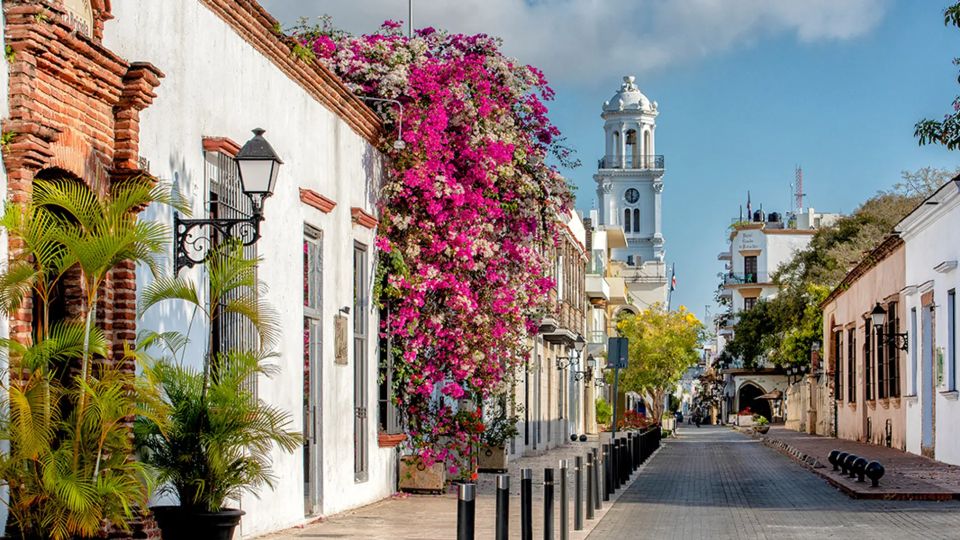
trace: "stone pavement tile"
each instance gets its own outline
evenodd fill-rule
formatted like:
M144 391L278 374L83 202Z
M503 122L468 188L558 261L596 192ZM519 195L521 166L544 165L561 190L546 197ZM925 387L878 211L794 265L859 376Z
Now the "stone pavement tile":
M397 494L389 499L327 518L316 523L265 536L263 540L286 540L319 538L368 539L379 540L456 539L457 500L456 493L452 491L439 496ZM567 512L571 540L583 539L609 508L613 500L603 503L603 508L592 521L584 520L585 530L576 534L573 530L573 499L574 477L573 466L575 455L584 456L589 449L600 443L594 438L584 443L573 443L548 451L542 455L519 458L509 464L511 494L509 523L512 538L520 538L520 468L533 469L533 530L535 538L543 538L543 470L547 467L558 468L560 458L569 460L568 481L569 499ZM482 473L477 483L476 539L493 539L494 533L496 474ZM557 470L554 494L554 534L559 538L559 472ZM582 484L586 490L586 478ZM624 493L622 488L616 496Z
M816 458L825 468L816 471L852 496L864 498L941 499L960 499L960 467L951 465L896 449L841 439L811 435L779 427L773 427L764 437L767 443L779 442L798 453ZM828 459L829 452L834 449L850 452L867 459L880 461L885 466L885 473L878 488L873 488L868 480L862 483L844 477L838 472L834 473Z
M665 442L659 453L590 534L588 540L637 540L742 539L801 540L827 538L854 539L960 539L960 502L858 500L849 498L828 485L795 462L754 439L725 428L705 426L699 430L683 430L678 438Z

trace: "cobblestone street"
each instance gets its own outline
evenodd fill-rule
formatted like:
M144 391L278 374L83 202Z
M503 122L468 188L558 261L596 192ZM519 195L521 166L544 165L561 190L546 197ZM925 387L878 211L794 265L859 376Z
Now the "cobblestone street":
M795 539L836 538L851 539L960 538L960 505L955 502L889 501L854 500L834 489L821 479L788 458L752 439L723 427L683 428L678 439L670 440L592 532L589 540L654 539Z

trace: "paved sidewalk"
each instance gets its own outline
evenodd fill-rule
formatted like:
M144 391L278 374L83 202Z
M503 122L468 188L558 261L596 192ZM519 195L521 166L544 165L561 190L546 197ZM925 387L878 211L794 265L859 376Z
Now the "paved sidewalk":
M588 540L665 540L730 539L811 540L825 538L874 540L878 538L927 540L960 538L960 502L857 500L840 493L794 461L764 445L758 440L724 427L706 427L682 430L679 438L666 444L590 535Z
M263 537L264 540L291 540L307 538L329 538L385 540L456 539L457 494L452 491L440 496L396 494L389 499L327 518L320 522ZM595 438L583 443L573 443L551 450L543 455L520 458L509 463L511 502L510 529L512 538L520 538L520 468L533 468L533 526L535 538L542 538L543 515L542 486L544 467L558 468L560 459L569 459L568 481L569 505L568 513L570 536L572 540L584 539L611 507L611 503L624 493L625 489L620 489L610 501L602 503L603 507L592 520L584 520L584 531L573 532L574 457L583 455L600 443ZM481 473L477 484L476 539L490 539L494 537L496 474ZM554 496L555 534L559 539L559 469L555 474L555 491ZM586 477L582 483L586 490ZM631 480L638 478L636 472Z
M819 466L813 465L813 471L852 497L915 500L941 500L960 499L960 467L947 464L896 449L828 437L817 436L786 429L778 426L773 428L763 437L765 444L780 448L801 461L819 462ZM827 457L832 449L851 452L868 460L876 460L885 466L885 474L877 488L873 488L868 480L862 483L844 476L839 472L833 472Z

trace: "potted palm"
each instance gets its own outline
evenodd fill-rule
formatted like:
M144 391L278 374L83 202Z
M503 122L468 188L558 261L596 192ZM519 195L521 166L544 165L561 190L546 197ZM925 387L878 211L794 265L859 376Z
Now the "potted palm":
M500 416L489 422L480 436L480 443L477 453L477 467L480 472L505 472L507 467L507 451L506 446L507 442L518 434L517 424L519 420L517 416Z
M269 374L271 370L266 364L276 328L272 312L260 299L256 274L257 261L244 258L238 247L227 247L215 253L207 262L211 300L207 304L194 283L177 278L158 279L144 291L142 311L170 300L185 300L212 326L220 317L233 315L245 320L258 331L261 347L256 350L236 350L212 351L212 342L208 342L208 353L199 365L190 366L183 359L188 341L183 335L154 333L145 336L144 346L158 346L166 355L156 362L154 369L170 414L165 426L146 416L136 419L136 441L143 460L158 471L161 490L176 494L179 505L152 507L164 539L196 538L230 540L244 512L226 506L229 499L236 499L244 492L256 493L260 487L274 485L269 455L274 445L290 453L302 443L299 433L290 430L291 414L262 402L253 391L251 381L258 375Z

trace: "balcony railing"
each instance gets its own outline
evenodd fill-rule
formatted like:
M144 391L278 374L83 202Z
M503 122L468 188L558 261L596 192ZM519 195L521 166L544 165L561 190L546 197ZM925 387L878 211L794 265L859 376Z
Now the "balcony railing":
M758 272L756 273L729 273L724 276L724 285L754 284L755 283L769 283L769 275L765 272Z
M589 331L587 338L588 343L603 344L605 345L607 342L607 333L604 331Z
M598 168L605 169L629 169L652 170L664 170L664 155L636 155L632 156L628 155L621 156L613 155L601 157L598 161Z

